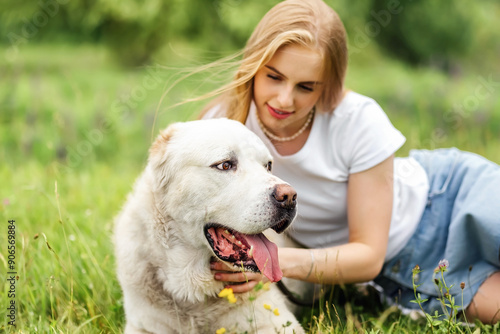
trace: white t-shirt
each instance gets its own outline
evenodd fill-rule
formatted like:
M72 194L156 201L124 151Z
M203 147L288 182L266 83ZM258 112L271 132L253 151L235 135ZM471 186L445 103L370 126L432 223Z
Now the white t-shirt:
M309 136L304 146L295 154L284 156L280 155L258 125L256 117L256 107L252 103L246 125L262 139L274 157L273 173L294 187L298 195L298 215L288 232L291 237L308 248L324 248L348 243L347 202L347 182L349 174L364 171L382 162L399 149L405 143L405 137L393 126L385 113L375 101L359 94L350 91L333 112L316 112ZM429 186L425 170L412 158L396 158L394 169L394 201L386 260L390 260L394 256L403 248L416 229L426 203ZM220 114L218 110L214 110L204 117L208 118Z

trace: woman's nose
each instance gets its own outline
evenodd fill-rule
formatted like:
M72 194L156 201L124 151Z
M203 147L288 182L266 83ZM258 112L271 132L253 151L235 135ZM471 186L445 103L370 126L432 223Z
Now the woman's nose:
M294 101L293 92L293 88L283 86L279 92L277 99L280 105L279 107L283 109L285 109L293 106L293 99Z

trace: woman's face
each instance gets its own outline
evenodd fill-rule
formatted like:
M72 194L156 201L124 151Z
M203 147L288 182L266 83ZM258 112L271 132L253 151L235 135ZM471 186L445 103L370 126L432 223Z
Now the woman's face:
M254 79L254 99L259 117L264 125L278 136L289 136L296 132L306 121L308 114L317 102L322 92L322 68L323 62L320 54L309 48L296 45L289 45L279 49L268 63L257 72Z

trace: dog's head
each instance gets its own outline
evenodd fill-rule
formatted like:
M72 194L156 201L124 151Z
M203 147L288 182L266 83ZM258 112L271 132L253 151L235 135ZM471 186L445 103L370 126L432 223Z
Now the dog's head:
M158 210L176 224L175 228L181 230L186 242L193 247L209 247L216 257L239 267L244 266L248 269L259 270L272 281L280 280L282 275L277 258L277 247L261 233L269 227L280 234L289 226L296 214L296 193L290 185L271 174L272 156L263 143L258 137L239 122L225 119L215 119L173 124L163 131L151 147L148 168L153 177L153 191Z

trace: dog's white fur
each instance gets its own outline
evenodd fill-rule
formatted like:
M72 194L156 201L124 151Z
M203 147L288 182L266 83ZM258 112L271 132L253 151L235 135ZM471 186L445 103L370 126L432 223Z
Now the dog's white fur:
M116 221L114 239L115 243L118 277L123 290L126 319L125 333L213 333L221 327L238 332L261 333L304 333L303 329L290 311L286 308L284 298L273 283L269 291L260 290L256 293L236 294L238 300L234 305L216 295L224 288L223 283L214 280L209 263L214 254L205 237L203 227L210 222L215 222L242 233L255 234L263 231L275 224L275 210L269 198L274 186L285 183L265 169L272 157L260 139L239 122L223 119L174 123L163 131L151 148L147 167L136 183L133 191ZM231 161L236 164L229 170L220 170L223 161ZM279 317L264 308L264 303L279 310ZM283 327L289 321L289 327Z

